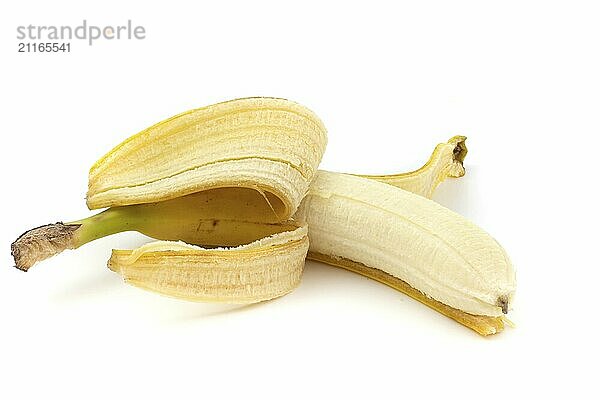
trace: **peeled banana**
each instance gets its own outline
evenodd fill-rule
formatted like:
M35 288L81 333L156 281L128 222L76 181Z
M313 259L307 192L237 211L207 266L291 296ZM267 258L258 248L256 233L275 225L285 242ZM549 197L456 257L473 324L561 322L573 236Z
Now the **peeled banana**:
M300 105L283 99L251 98L230 101L180 114L149 128L123 142L96 163L90 171L87 205L90 209L110 207L94 216L67 224L50 224L26 232L10 246L17 267L24 270L59 252L117 232L135 230L159 240L133 250L113 250L108 266L133 285L186 300L249 303L270 299L286 294L299 284L306 257L342 267L384 282L484 335L502 330L502 317L511 307L515 289L515 273L505 252L493 238L461 216L428 199L442 179L464 175L465 137L457 137L437 146L428 163L415 172L386 176L357 176L316 170L326 147L326 130L316 115Z
M297 220L309 225L310 252L320 259L324 256L348 259L371 267L375 267L406 282L412 287L449 306L477 315L499 316L508 311L515 288L513 270L506 254L494 239L463 217L421 196L375 181L347 175L320 171L296 216Z

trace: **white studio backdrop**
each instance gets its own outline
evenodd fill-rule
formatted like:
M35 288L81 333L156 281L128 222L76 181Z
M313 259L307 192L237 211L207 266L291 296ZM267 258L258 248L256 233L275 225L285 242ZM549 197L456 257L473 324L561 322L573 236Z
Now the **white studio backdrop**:
M141 397L146 398L434 398L505 398L523 395L596 398L598 347L595 332L599 275L597 193L600 95L599 10L596 2L511 1L397 2L132 2L110 1L97 3L24 1L2 6L1 21L2 191L2 267L0 271L0 397L5 399ZM89 167L116 143L154 123L191 108L244 96L276 96L294 100L316 111L329 130L329 144L320 168L355 173L393 173L420 167L435 145L458 133L467 136L466 177L443 183L434 199L466 216L492 234L506 248L517 270L518 288L512 319L517 326L487 340L388 287L342 270L309 261L301 285L294 293L274 301L247 307L183 302L129 287L105 267L111 248L131 248L148 240L135 233L120 234L59 255L24 273L13 268L8 246L22 231L38 225L90 215L84 202ZM17 26L79 24L84 19L98 26L131 22L145 27L144 40L74 41L70 54L17 53Z

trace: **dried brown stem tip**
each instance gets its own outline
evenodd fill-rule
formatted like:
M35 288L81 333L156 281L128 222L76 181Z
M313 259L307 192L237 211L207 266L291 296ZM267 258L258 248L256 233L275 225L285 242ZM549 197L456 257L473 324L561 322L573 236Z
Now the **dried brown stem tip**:
M502 296L500 296L497 301L497 306L501 308L503 313L506 314L507 314L509 310L508 311L509 304L509 300L508 296L504 295Z
M463 163L466 156L468 152L466 145L466 137L462 136L455 136L448 141L449 144L453 144L455 146L452 151L452 167L448 171L448 176L455 177L462 177L465 173L465 169Z
M453 153L454 160L462 164L468 152L465 141L466 141L466 137L462 136L456 136L449 141L451 142L455 142L456 144Z
M11 253L15 262L15 267L25 272L36 263L53 256L61 252L66 249L72 249L76 248L74 237L74 232L82 225L67 225L60 222L56 222L58 223L45 225L27 231L20 236L16 241L11 244Z

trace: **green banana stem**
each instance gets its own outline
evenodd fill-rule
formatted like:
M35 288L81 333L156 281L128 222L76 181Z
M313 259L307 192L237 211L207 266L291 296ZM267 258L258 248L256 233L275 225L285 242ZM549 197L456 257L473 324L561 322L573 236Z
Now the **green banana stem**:
M137 220L134 213L131 212L130 207L118 207L114 208L110 208L102 212L84 219L68 223L67 225L79 225L78 229L73 232L73 243L77 248L89 242L121 232L128 231L137 230Z

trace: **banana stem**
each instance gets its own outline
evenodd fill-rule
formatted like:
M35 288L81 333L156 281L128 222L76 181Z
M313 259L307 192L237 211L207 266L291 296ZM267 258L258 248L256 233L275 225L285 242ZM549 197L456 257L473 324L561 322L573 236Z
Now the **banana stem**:
M127 212L130 207L117 207L115 208L110 208L102 212L84 219L68 223L67 225L79 225L79 228L74 232L73 237L75 248L79 247L89 242L118 233L128 231L135 230L135 224L136 220L131 212Z
M11 244L11 253L15 261L15 267L23 271L27 270L36 263L53 256L67 249L75 249L91 241L123 231L132 230L136 220L134 216L127 212L123 206L106 210L100 213L84 219L65 224L61 222L41 226L27 231Z

